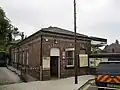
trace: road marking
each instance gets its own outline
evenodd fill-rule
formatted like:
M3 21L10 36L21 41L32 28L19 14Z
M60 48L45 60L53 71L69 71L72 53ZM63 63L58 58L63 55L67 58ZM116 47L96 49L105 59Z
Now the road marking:
M101 88L114 90L120 90L120 89L116 88L115 88L103 87L94 86L90 86L90 87L97 88Z
M93 80L89 82L81 89L79 90L87 90L91 85L91 84L95 82L94 80Z
M90 86L90 84L89 84L85 86L82 90L87 90Z

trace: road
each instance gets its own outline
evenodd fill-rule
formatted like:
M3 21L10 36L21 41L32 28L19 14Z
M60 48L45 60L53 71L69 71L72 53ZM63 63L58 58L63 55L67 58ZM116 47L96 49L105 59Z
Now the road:
M98 88L95 84L95 81L92 81L87 84L81 89L79 90L98 90ZM104 90L120 90L120 89L114 89L116 88L112 89L111 87L111 89L106 87L106 89ZM100 90L102 90L101 88Z
M91 81L88 83L82 88L79 90L98 90L97 86L96 88L95 85L95 81L93 81L95 80Z
M9 70L5 67L0 67L0 85L3 85L16 83L20 83L21 81L19 77L20 76L18 76Z
M88 86L86 90L98 90L98 88L93 86L89 86L89 88Z

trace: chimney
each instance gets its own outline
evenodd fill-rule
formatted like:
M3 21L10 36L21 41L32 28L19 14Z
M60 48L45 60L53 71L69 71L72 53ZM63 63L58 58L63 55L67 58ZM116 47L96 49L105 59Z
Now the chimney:
M119 44L119 41L117 39L115 43L118 44Z

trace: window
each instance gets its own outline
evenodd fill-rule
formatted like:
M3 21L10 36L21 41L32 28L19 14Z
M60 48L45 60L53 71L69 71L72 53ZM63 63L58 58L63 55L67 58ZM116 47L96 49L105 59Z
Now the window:
M12 59L14 62L15 59L15 55L13 51L12 53Z
M20 55L19 59L20 58L19 62L21 65L22 59L22 53L20 51Z
M28 64L28 56L29 58L28 50L27 52L27 66Z
M16 52L15 53L15 60L14 60L16 63L17 59L16 61L17 57Z
M24 62L25 56L23 51L23 53L23 64L24 66Z
M73 67L74 65L74 48L68 48L70 49L66 49L66 55L67 63L67 67Z
M21 53L19 51L19 64L21 61Z

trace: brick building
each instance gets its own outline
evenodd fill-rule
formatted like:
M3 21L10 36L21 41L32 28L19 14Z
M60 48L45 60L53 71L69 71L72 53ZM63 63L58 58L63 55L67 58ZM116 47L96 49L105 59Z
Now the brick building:
M55 27L50 27L48 28L44 28L34 34L30 36L24 40L18 43L14 46L12 48L12 58L13 66L21 70L21 66L23 71L25 71L24 74L27 74L32 76L38 79L43 80L48 80L52 78L62 78L72 76L74 76L74 32ZM85 35L79 34L77 34L77 55L81 54L84 55L88 55L88 57L91 53L91 38ZM87 59L88 66L78 67L78 75L89 74L89 63Z

